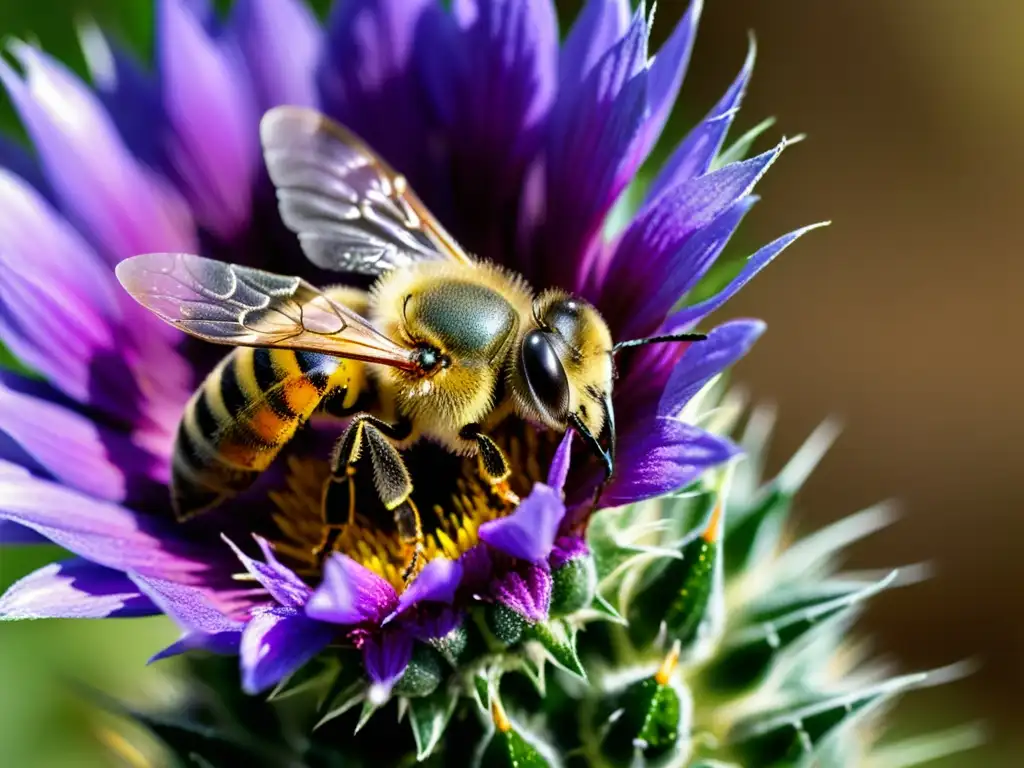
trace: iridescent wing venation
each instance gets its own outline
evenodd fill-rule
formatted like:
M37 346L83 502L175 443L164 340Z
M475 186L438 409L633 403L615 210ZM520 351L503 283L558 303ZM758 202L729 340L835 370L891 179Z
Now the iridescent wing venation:
M320 268L376 275L421 260L451 259L469 263L470 259L406 185L405 178L395 172L359 138L313 109L280 106L267 113L261 122L261 137L267 169L276 187L282 219L298 236L306 256Z
M132 257L117 265L117 275L124 288L140 303L169 323L191 335L211 342L241 346L268 346L315 351L409 368L414 367L410 348L394 341L378 331L362 316L335 301L302 279L182 253L157 253Z

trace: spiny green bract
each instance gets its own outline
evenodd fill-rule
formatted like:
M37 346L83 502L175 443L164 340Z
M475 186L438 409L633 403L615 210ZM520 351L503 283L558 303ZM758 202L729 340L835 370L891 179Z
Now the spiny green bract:
M918 765L977 741L971 729L893 745L877 745L874 737L892 700L905 691L949 679L958 669L896 676L864 659L864 646L850 638L851 625L869 597L919 577L918 569L843 574L836 569L843 548L890 523L893 515L886 505L867 509L794 543L788 543L792 500L836 434L829 423L817 430L777 476L763 482L760 476L773 417L764 409L752 412L737 439L745 450L744 458L672 496L599 513L589 526L590 557L569 562L555 578L555 609L549 622L531 625L514 612L483 606L467 623L430 647L421 646L389 701L379 701L363 679L358 655L342 650L317 658L265 699L243 697L230 665L211 658L189 659L187 695L171 713L131 712L184 765L337 766L469 765L528 768L546 766L764 768L771 766L865 766L872 768ZM693 417L718 432L732 432L742 407L732 396L717 400L711 387Z

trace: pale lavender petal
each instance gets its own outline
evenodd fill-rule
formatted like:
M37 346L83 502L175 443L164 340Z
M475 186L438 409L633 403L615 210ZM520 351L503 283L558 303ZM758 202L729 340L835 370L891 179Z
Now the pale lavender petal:
M462 565L458 562L454 562L443 557L439 557L428 562L421 572L399 597L397 607L394 612L386 618L384 624L420 602L431 602L451 604L454 598L462 576Z
M605 317L619 320L619 325L629 324L628 319L639 312L646 323L659 311L659 322L680 294L675 295L666 307L663 301L657 310L644 308L651 286L673 283L677 286L685 286L695 265L679 261L691 255L684 247L696 233L750 194L756 184L781 153L785 145L785 141L772 150L749 160L731 164L716 171L680 184L643 209L623 234L600 281L603 287L600 304Z
M629 25L631 12L629 0L588 0L574 22L561 49L559 64L559 77L564 88L577 87L611 46L622 37Z
M531 562L542 562L550 553L556 537L559 525L565 514L565 507L559 492L543 484L536 483L532 491L509 516L485 523L479 528L479 539L489 545L514 557Z
M648 117L631 151L633 160L620 171L631 179L656 143L675 102L689 63L703 6L703 0L691 0L690 5L670 36L662 45L649 65L647 92Z
M370 680L379 691L378 695L384 698L403 673L411 660L413 641L410 635L400 630L384 631L379 635L368 636L364 641L362 648L364 667Z
M148 387L154 396L178 383L182 392L173 396L179 411L187 395L184 390L184 362L169 345L165 326L132 301L117 284L112 271L96 253L33 187L14 175L0 169L0 335L15 355L71 398L95 406L124 421L133 422L138 418L142 396L134 374L128 367L138 362L143 370L152 371L153 365L141 365L142 356L127 335L147 340L147 354L160 361L161 376Z
M717 294L699 303L683 309L670 316L664 323L664 333L673 333L685 331L723 305L779 254L802 235L824 224L815 224L795 231L781 237L760 249L749 258L737 276Z
M66 484L91 496L108 501L123 501L128 497L131 483L143 480L165 483L168 477L167 461L159 459L132 441L127 434L102 427L87 417L56 404L14 391L0 383L0 429L16 440L25 451L54 477Z
M756 49L752 40L747 57L740 73L722 98L706 117L690 132L665 163L653 181L647 193L647 200L652 201L666 191L683 182L707 172L720 149L739 109L753 69Z
M667 383L658 406L658 414L669 418L678 416L687 403L713 378L741 358L762 334L766 327L764 322L757 320L737 320L722 324L710 332L707 339L690 346L674 369Z
M84 22L79 29L79 40L96 93L117 129L124 142L134 155L151 168L164 169L166 162L163 142L167 127L166 118L155 77L145 71L133 55L117 43L110 40L94 22Z
M531 565L523 568L522 572L512 571L497 579L491 588L491 592L497 601L518 613L531 622L539 622L547 619L551 596L552 586L551 574L546 565L542 566Z
M337 627L312 620L294 608L278 606L271 608L261 608L254 611L242 634L239 650L243 688L249 695L255 695L274 685L297 670L329 644L337 632Z
M283 105L316 106L317 100L314 71L321 54L322 34L312 10L301 0L235 0L228 25L228 33L234 36L244 56L253 84L257 107L261 113L275 106Z
M211 552L206 548L184 542L170 523L139 515L119 505L94 499L66 487L34 477L13 473L0 473L0 518L31 528L53 542L87 559L116 570L133 571L147 577L167 577L194 582L200 581L211 560Z
M306 612L311 618L331 623L347 625L381 621L398 606L398 596L393 587L381 577L347 556L335 552L325 563L322 583L306 603Z
M570 464L571 450L574 430L570 429L566 431L552 459L547 478L547 485L558 493L562 493L568 475Z
M199 588L157 578L144 577L136 573L128 573L131 579L146 596L164 613L177 623L183 630L182 638L154 656L151 662L191 650L200 649L223 654L237 654L245 623L227 616L213 601L209 593Z
M17 42L11 49L25 70L24 81L5 63L0 60L0 76L38 152L49 181L63 208L81 225L111 264L133 254L151 251L193 251L197 244L187 208L171 189L132 157L96 96L58 61L26 45Z
M602 506L613 506L635 502L676 491L695 479L708 469L725 462L739 451L731 442L675 419L653 418L645 423L631 426L631 440L620 440L615 474L602 495Z
M264 555L265 562L260 562L250 557L240 550L225 534L221 536L231 548L247 570L267 591L279 604L291 608L299 608L304 605L312 590L291 570L276 560L268 542L260 537L254 536Z
M161 612L123 572L106 568L80 558L73 558L44 566L14 583L0 599L0 620L11 620L57 618L119 618L156 615Z
M169 138L169 155L201 224L226 241L239 234L249 222L253 182L259 169L258 116L240 52L232 41L211 39L196 16L187 9L181 0L160 0L158 5L156 45L164 106L174 134Z

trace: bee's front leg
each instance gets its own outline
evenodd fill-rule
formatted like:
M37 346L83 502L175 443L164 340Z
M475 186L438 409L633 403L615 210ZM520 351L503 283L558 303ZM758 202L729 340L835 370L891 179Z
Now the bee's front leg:
M509 504L518 505L520 501L518 495L514 493L508 483L508 479L511 475L511 466L503 451L492 438L482 433L480 424L469 424L461 429L459 435L463 440L475 440L479 448L479 467L480 473L497 496Z
M336 446L331 463L331 475L326 482L323 495L324 539L316 551L319 561L332 551L344 527L353 523L355 516L355 488L353 480L355 466L365 447L369 453L373 470L373 481L378 494L385 507L394 514L400 537L405 544L413 547L414 551L406 573L410 574L416 569L424 541L418 513L411 500L412 482L403 460L391 441L403 441L412 434L412 423L405 419L393 425L369 414L362 413L354 416ZM348 485L348 503L343 516L339 513L342 507L329 503L330 489L343 483Z

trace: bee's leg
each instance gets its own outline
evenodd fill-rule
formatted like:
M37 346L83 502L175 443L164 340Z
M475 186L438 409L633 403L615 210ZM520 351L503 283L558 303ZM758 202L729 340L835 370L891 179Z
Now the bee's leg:
M475 440L479 448L479 467L481 476L487 481L493 492L503 500L513 505L518 505L520 501L518 495L514 493L508 483L508 479L511 474L511 467L507 458L502 450L493 439L482 433L480 425L476 424L471 424L462 428L459 433L461 438L467 440Z
M316 553L321 557L332 550L343 528L355 520L355 487L352 477L355 472L355 464L361 456L364 448L368 448L373 469L374 484L380 498L387 509L395 514L397 523L402 505L412 505L409 499L412 489L411 479L399 453L389 440L402 441L411 435L411 424L407 419L393 425L372 415L363 413L355 415L336 445L331 464L331 475L325 485L323 511L326 537ZM327 502L331 487L342 483L348 484L349 501L344 515L339 514L340 508ZM418 555L422 542L422 533L418 528L419 515L413 514L417 527L408 543L416 545ZM406 539L399 524L399 534Z

